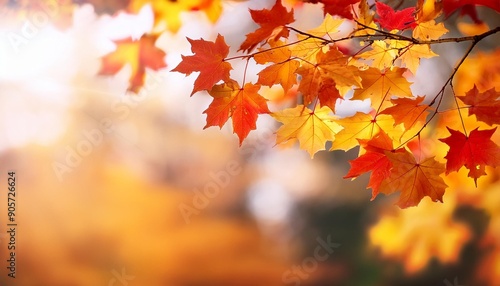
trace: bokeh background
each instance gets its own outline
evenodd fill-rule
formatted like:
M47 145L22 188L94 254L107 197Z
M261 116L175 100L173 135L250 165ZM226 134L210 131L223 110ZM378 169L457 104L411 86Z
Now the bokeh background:
M22 45L12 45L12 33L25 36L23 28L36 8L5 0L0 11L0 259L0 284L26 286L79 286L118 285L143 286L252 285L500 285L500 169L487 169L488 176L480 179L477 188L464 170L449 176L443 205L424 199L418 207L401 210L394 205L395 197L379 197L370 203L371 191L366 189L367 175L352 181L342 179L358 152L319 152L313 160L303 150L275 146L275 132L278 126L270 117L261 116L257 128L240 148L229 127L203 129L209 97L201 93L190 96L194 78L169 71L179 63L181 54L190 54L188 38L213 40L219 32L231 47L237 47L247 33L255 29L247 10L270 7L274 1L222 1L223 12L214 24L204 11L181 12L180 19L182 24L177 32L164 31L155 44L166 52L166 68L159 71L147 71L146 86L138 95L127 92L130 65L114 76L98 76L102 57L116 48L112 41L129 37L138 38L153 27L153 8L146 4L134 14L113 11L103 14L104 7L85 3L68 9L61 4L58 16L30 31ZM457 74L455 88L462 95L475 83L482 89L499 86L500 56L497 36L482 42ZM434 49L441 57L423 61L412 88L415 94L436 94L467 46L447 43ZM7 277L7 171L15 171L17 179L17 206L16 279ZM296 27L312 28L322 22L321 6L286 2L295 8ZM492 27L499 26L498 13L479 8L480 15ZM458 21L468 21L454 16L445 22L451 36L461 36L455 27ZM346 115L368 103L344 104L341 109ZM428 149L443 158L447 148L442 144ZM284 96L272 88L264 92L267 98ZM458 117L450 116L446 120L453 122ZM110 7L119 1L107 1ZM498 131L494 140L499 143Z

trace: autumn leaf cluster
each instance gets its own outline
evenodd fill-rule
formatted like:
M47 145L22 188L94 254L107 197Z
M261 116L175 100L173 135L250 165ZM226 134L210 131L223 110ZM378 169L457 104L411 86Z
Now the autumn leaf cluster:
M207 122L206 127L215 126L221 127L231 118L234 132L242 143L251 131L255 129L258 117L269 115L282 124L277 131L277 144L299 143L300 148L306 150L311 157L331 143L330 151L339 150L347 151L359 145L359 157L353 160L346 178L355 178L364 173L371 173L368 187L372 188L372 200L380 193L389 194L400 192L397 204L402 208L416 206L426 195L433 201L441 201L447 187L442 176L466 167L474 181L486 174L485 168L500 165L500 148L491 138L499 123L499 92L494 88L479 91L475 85L464 95L455 95L453 91L453 78L461 63L457 65L439 93L434 95L414 94L411 89L412 79L419 68L421 59L439 56L432 51L432 45L448 42L468 41L471 45L464 60L480 40L499 31L499 27L475 36L454 39L442 37L449 31L440 20L443 10L446 15L460 9L478 22L474 4L485 5L496 10L500 10L493 2L469 3L460 6L449 1L418 1L416 7L396 10L381 1L370 7L366 1L322 1L325 15L322 25L304 32L294 27L294 9L288 9L278 0L270 9L250 10L250 16L259 27L247 35L236 54L229 57L230 48L220 34L215 41L187 39L191 43L193 55L182 56L182 61L172 71L187 74L198 72L191 95L205 90L214 99L206 110ZM437 144L445 143L449 149L444 159L421 152L420 140L425 136L432 137L427 130L435 127L432 122L450 112L456 112L492 126L488 129L458 130L448 128L449 138L431 138ZM256 83L242 81L240 85L231 77L234 72L231 63L234 59L261 66ZM353 116L343 117L336 115L337 104L349 100L370 100L371 110L356 112ZM280 86L285 97L293 98L286 105L269 101L262 95L263 86L276 86Z

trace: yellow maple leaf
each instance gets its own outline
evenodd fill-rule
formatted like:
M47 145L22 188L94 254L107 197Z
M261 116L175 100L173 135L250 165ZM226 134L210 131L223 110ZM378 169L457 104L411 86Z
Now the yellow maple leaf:
M316 63L316 57L319 52L329 50L325 42L319 39L299 34L297 37L297 43L290 47L291 52L293 57L300 58L314 64Z
M331 35L332 34L336 33L339 31L339 27L344 21L344 19L333 18L331 15L327 14L324 18L324 19L321 25L313 29L307 31L307 33L321 38L327 35L329 39L333 39Z
M370 68L360 72L363 88L356 89L352 98L357 100L371 99L372 106L375 108L381 107L383 101L388 101L391 96L404 97L413 97L410 87L410 82L402 75L407 69L395 67L393 69L381 71L377 68Z
M362 0L359 5L359 17L356 19L359 23L377 30L377 26L376 24L373 20L375 14L369 7L366 0ZM356 36L367 35L372 35L376 33L376 31L371 29L365 28L362 26L358 25L357 30L355 33Z
M360 54L355 57L363 59L373 60L371 66L379 69L383 69L391 67L395 58L396 58L398 54L398 50L392 46L387 44L385 41L379 40L375 40L371 46L372 50L367 51Z
M222 11L222 6L220 0L179 0L175 1L155 0L132 0L129 5L129 10L135 13L140 11L145 5L150 4L154 13L154 26L157 27L164 22L166 23L169 30L174 33L178 31L182 24L180 16L182 12L195 11L203 11L211 22L217 21Z
M418 22L416 27L414 28L413 33L413 37L418 39L425 40L434 40L439 38L443 35L450 31L449 30L445 28L443 23L441 22L437 24L434 20L429 20L431 21L423 22Z
M460 250L471 237L471 232L465 224L453 221L453 214L457 203L451 198L445 194L445 204L435 204L431 200L427 199L422 200L418 207L403 210L399 209L394 210L395 215L383 215L379 221L374 226L370 228L369 233L371 244L375 246L381 250L381 255L393 259L402 260L406 273L414 273L423 269L430 261L434 257L444 263L449 263L459 260Z
M391 40L389 45L400 50L399 54L399 58L402 64L407 68L415 75L420 63L420 58L431 58L437 56L439 56L430 49L430 45L427 44L421 45L410 43L406 41Z
M336 118L331 115L331 110L327 107L316 108L311 110L303 105L298 106L273 113L272 115L275 119L283 124L277 131L277 144L281 144L286 143L291 140L299 140L300 148L309 152L311 159L315 153L321 150L325 150L325 145L326 141L334 141L335 135L343 128L335 122Z
M394 121L392 117L388 115L382 115L366 114L358 111L354 116L344 118L336 121L338 124L344 128L336 136L332 144L330 151L337 150L342 150L347 151L359 145L359 139L363 139L370 140L382 130L392 139L400 137L404 130L401 126L394 126Z

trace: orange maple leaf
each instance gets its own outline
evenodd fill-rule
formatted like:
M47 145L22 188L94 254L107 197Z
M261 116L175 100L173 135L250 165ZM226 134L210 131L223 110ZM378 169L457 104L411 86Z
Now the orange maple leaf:
M476 115L477 120L484 122L491 126L491 125L496 124L500 124L500 92L496 91L494 87L484 92L480 93L475 84L471 90L467 92L465 96L457 96L460 100L469 105L469 116Z
M119 71L127 64L131 65L132 71L130 78L128 90L137 93L144 84L145 74L146 68L150 68L156 71L167 66L164 60L166 53L155 46L157 35L144 35L137 41L130 38L116 41L117 47L115 51L107 55L102 58L102 65L98 75L114 75Z
M283 88L285 93L295 84L297 83L297 76L295 72L300 65L299 61L291 59L291 51L287 46L283 46L283 42L278 41L276 42L270 42L271 48L256 54L254 56L255 61L259 64L265 64L270 62L275 63L267 67L258 73L259 77L257 83L268 86L280 83Z
M390 99L394 106L385 109L379 114L388 114L393 117L395 122L394 125L404 124L405 129L409 130L418 123L425 123L426 118L428 111L429 105L421 104L425 97L418 97L414 99L408 98L402 98Z
M359 71L357 67L348 65L348 57L339 51L337 47L332 47L327 53L320 51L316 54L317 65L306 65L297 69L297 73L302 77L298 89L303 95L305 104L309 104L318 96L322 106L329 106L335 113L335 103L338 98L343 99L338 89L349 89L353 86L361 86L361 79L358 75Z
M401 208L405 208L418 205L425 196L429 196L433 202L439 201L442 202L442 197L447 186L444 181L440 176L445 170L444 164L437 162L433 157L417 162L413 154L404 149L400 152L385 152L387 157L393 165L390 176L381 182L379 189L381 193L390 194L400 190L401 193L397 205Z
M349 65L349 57L345 55L335 46L333 46L326 53L320 52L316 55L317 61L317 65L321 70L323 75L331 78L335 81L339 88L342 87L346 87L350 89L353 86L361 86L361 79L359 75L359 70L357 67Z
M288 37L290 31L284 26L295 21L293 14L293 8L289 13L281 3L281 0L277 0L275 4L271 9L255 10L250 9L251 18L261 27L253 32L246 35L246 40L240 45L239 51L250 51L259 43L270 38L277 40L282 37Z
M183 73L187 76L195 71L199 71L200 73L194 83L194 87L191 95L198 91L205 90L209 90L222 79L225 82L229 82L230 71L232 68L231 64L225 61L225 57L229 54L229 46L224 42L224 37L219 34L218 35L215 42L206 41L201 38L200 40L195 40L187 38L191 45L191 49L194 55L190 56L186 56L182 55L182 61L172 71Z
M500 165L500 148L496 143L491 140L491 137L496 130L496 127L488 130L481 130L475 129L467 136L460 132L446 127L451 134L450 137L439 139L441 141L447 144L450 148L445 158L447 159L446 166L446 174L447 174L453 171L457 171L464 165L469 171L468 177L474 178L476 184L479 177L486 175L485 168L486 165L495 167Z
M221 128L231 116L233 125L233 132L237 134L239 138L240 146L251 130L255 130L258 114L269 113L267 105L267 100L257 93L261 86L247 83L242 89L235 80L231 80L226 83L216 85L208 92L214 99L207 109L203 112L207 114L207 123L204 129L213 126L218 126Z
M337 99L343 99L336 87L335 81L331 78L322 75L321 69L308 67L304 68L300 67L297 72L302 78L299 84L298 91L302 93L304 104L310 104L317 96L322 106L328 106L334 113L336 109L336 103Z
M372 106L377 107L381 106L382 102L390 99L390 96L407 97L413 97L410 87L410 82L402 75L407 69L395 67L394 68L381 71L377 68L370 68L359 73L362 79L362 88L355 89L353 99L357 99L362 100L370 98L372 103Z

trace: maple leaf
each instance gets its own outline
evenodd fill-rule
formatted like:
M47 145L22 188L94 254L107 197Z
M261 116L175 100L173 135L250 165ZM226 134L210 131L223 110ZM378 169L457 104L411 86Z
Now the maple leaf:
M343 99L343 96L338 92L340 91L336 88L336 84L334 80L329 78L325 78L321 83L321 84L318 91L318 99L321 107L326 106L328 106L334 113L336 110L336 103L338 99Z
M393 165L390 176L381 182L379 191L387 195L400 190L400 196L397 205L401 208L407 208L413 206L417 206L425 196L429 196L433 202L439 201L442 202L442 197L447 186L444 181L440 176L445 170L444 164L437 162L434 157L428 158L422 161L416 161L414 155L406 150L399 152L384 152Z
M380 17L374 20L379 23L381 27L391 31L394 30L403 30L415 27L415 17L414 19L415 8L413 7L407 8L400 11L395 11L389 6L381 2L376 2L376 9L378 16Z
M244 42L240 45L239 51L250 51L259 43L272 37L273 40L277 40L281 37L288 37L289 33L288 28L284 27L286 25L295 21L293 14L293 8L289 13L281 3L281 0L277 0L275 4L271 9L255 10L250 9L250 13L253 20L261 27L251 33L247 34Z
M325 145L326 141L333 141L336 134L343 128L335 122L335 118L331 115L331 110L327 107L316 108L311 110L303 105L299 105L295 107L272 113L272 115L275 119L283 124L277 131L277 144L282 144L290 141L298 140L300 144L300 148L309 152L312 159L314 154L321 150L325 150Z
M373 106L377 107L381 105L384 100L389 100L390 96L407 97L413 97L410 87L410 83L403 75L406 69L396 67L382 71L377 68L371 68L360 72L363 88L356 89L352 98L362 100L370 98Z
M354 116L343 118L336 122L345 128L336 135L336 139L332 144L330 151L335 150L342 150L347 151L359 145L359 139L371 139L382 130L391 137L395 138L399 138L403 132L402 127L393 127L394 121L391 116L387 115L366 114L358 111Z
M144 35L137 41L130 38L114 41L117 46L115 51L102 57L102 63L100 71L97 73L100 75L114 75L119 71L127 64L131 65L132 72L130 77L128 90L137 93L144 83L146 67L157 71L158 70L167 66L164 60L166 53L155 46L157 35Z
M137 13L146 5L151 5L154 15L154 25L158 27L160 23L165 22L167 25L167 27L171 32L176 33L180 28L182 24L181 22L180 15L181 13L189 10L189 5L188 1L169 1L147 0L133 0L130 4L128 10L133 13Z
M414 74L416 74L417 70L420 65L420 58L430 58L438 56L431 50L430 45L420 45L412 44L408 45L408 43L401 43L404 41L391 40L391 46L400 48L401 50L399 56L399 60L400 58L402 64L407 68Z
M440 0L439 2L434 0L418 0L417 2L416 9L416 13L415 17L418 23L428 22L434 19L441 14L442 10L442 3Z
M377 26L374 21L374 15L373 11L371 11L367 2L367 0L362 0L359 5L359 16L356 20L356 22L365 26L358 25L357 28L358 31L356 31L355 35L372 35L376 33L375 29L377 29ZM370 29L363 27L367 26L373 29Z
M487 23L484 22L476 23L459 22L458 24L457 22L457 27L460 32L461 33L467 36L473 36L488 32L490 29Z
M468 177L474 178L476 184L479 177L486 175L485 166L490 166L495 167L500 165L500 148L496 143L491 140L491 137L496 130L496 127L488 130L481 130L475 129L467 136L460 132L447 127L447 128L450 133L450 137L439 139L441 141L447 144L450 148L445 158L447 159L446 166L446 174L454 171L458 171L464 165L469 171Z
M305 104L309 104L319 95L322 106L326 105L330 106L333 111L335 111L335 103L337 98L342 98L338 89L350 90L354 86L361 86L361 79L358 75L359 71L357 67L348 65L348 58L335 47L332 47L327 53L319 51L316 55L316 65L308 65L302 66L296 71L302 77L298 89L303 95Z
M329 50L324 41L313 37L309 37L304 35L298 34L297 36L298 42L290 48L293 57L297 57L311 62L312 63L316 63L317 53Z
M393 66L393 60L398 56L398 51L394 47L388 46L386 42L381 40L375 40L371 45L372 50L362 53L357 56L358 57L370 60L374 60L371 66L384 70L382 69L388 68Z
M424 124L428 113L429 105L421 104L425 97L420 97L420 96L414 99L406 98L401 98L391 99L391 102L395 105L382 111L380 114L387 114L391 115L394 119L394 126L403 123L406 130L410 129L418 123Z
M484 92L480 93L475 84L472 89L467 92L465 96L457 96L460 100L469 105L469 116L476 115L477 120L484 122L490 126L494 124L500 124L500 92L495 91L495 88L492 88Z
M332 39L331 34L331 33L335 33L339 32L339 28L340 26L344 21L344 19L335 19L330 15L326 15L321 25L313 29L307 31L308 34L321 38L327 35L329 39Z
M391 173L392 165L391 161L386 156L385 151L389 151L393 150L393 142L385 132L381 131L369 140L363 139L358 139L359 143L366 152L355 159L350 161L351 168L344 178L355 178L366 172L371 172L369 183L367 188L372 188L372 201L378 194L378 189L383 180L389 177Z
M298 83L295 72L300 64L297 60L290 59L291 53L289 47L283 46L283 42L279 41L277 42L271 42L271 49L265 50L254 55L254 58L257 63L262 64L273 62L274 64L267 67L258 73L259 77L257 83L268 86L271 86L278 83L283 87L285 94L294 84Z
M221 0L199 0L195 1L189 0L191 4L190 10L193 11L203 11L211 22L214 23L218 20L222 12L222 9Z
M187 38L191 45L191 51L195 54L191 56L186 56L182 55L182 61L172 71L183 73L187 76L195 71L199 71L200 73L194 83L194 87L191 95L198 91L205 90L209 90L217 83L221 80L228 83L230 71L232 69L231 64L224 60L229 52L229 46L224 42L224 37L219 34L218 35L215 42L206 41L201 38L200 40L194 40Z
M462 252L461 250L473 236L470 225L455 219L457 204L448 192L445 196L446 204L436 204L428 200L422 200L418 207L405 209L396 209L381 214L378 222L369 228L369 236L371 244L378 247L384 257L395 259L404 268L405 272L415 274L425 269L427 264L432 261L438 261L444 265L459 261Z
M154 0L130 0L130 4L128 10L134 13L138 12L146 5L151 5L154 13L154 23L155 27L159 27L164 21L167 25L167 27L171 32L176 33L180 28L182 24L181 19L181 13L191 11L203 11L211 22L215 22L219 17L222 11L221 0L178 0L174 1ZM108 0L103 2L109 2Z
M317 67L320 68L322 74L335 80L337 87L346 87L350 90L354 86L361 87L361 79L359 75L359 70L357 67L349 65L349 58L339 51L337 47L331 47L329 51L325 53L321 52L317 53Z
M238 134L240 146L251 130L255 130L258 114L269 113L267 105L267 100L257 93L261 86L248 83L241 89L236 81L230 80L229 82L216 85L208 92L214 99L207 109L203 113L207 113L207 123L204 129L213 126L218 126L221 128L231 116L233 125L233 132Z
M459 0L461 1L455 0L443 0L442 2L443 10L446 16L449 16L456 11L459 10L461 15L468 15L477 23L483 22L478 18L475 7L476 5L485 6L500 12L500 1L496 0Z
M328 106L331 110L335 112L336 102L337 99L343 99L339 92L333 79L326 76L322 75L320 68L302 67L297 70L297 72L302 78L299 85L298 90L302 94L304 103L309 105L317 96L322 106Z
M317 3L321 3L325 6L323 8L325 16L327 14L333 15L331 16L337 15L343 18L349 19L353 20L352 8L353 10L352 5L356 4L357 3L361 1L359 0L310 0L304 2Z
M429 20L431 21L423 22L418 22L413 31L413 37L418 39L427 40L434 40L439 38L443 35L450 31L445 28L444 23L440 23L436 24L437 23L433 20Z

